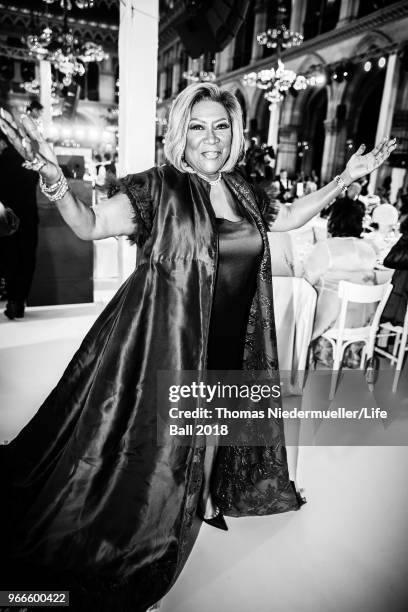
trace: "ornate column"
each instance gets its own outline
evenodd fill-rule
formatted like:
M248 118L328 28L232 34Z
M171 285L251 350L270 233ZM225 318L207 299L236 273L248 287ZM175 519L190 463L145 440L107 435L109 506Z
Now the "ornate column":
M324 122L325 132L325 138L321 170L321 178L322 182L326 182L332 179L338 171L339 158L338 154L339 148L339 133L343 126L343 121L338 118L338 108L342 101L347 82L343 81L342 83L333 82L326 87L328 101L326 118Z
M268 139L267 144L273 147L276 154L278 143L279 125L281 109L281 104L272 104L270 107L270 117L268 135Z
M114 104L115 100L115 77L112 66L112 60L110 56L102 62L100 70L99 85L99 96L100 102L110 104Z
M154 165L155 153L157 66L159 0L123 0L120 4L119 49L120 75L119 124L119 152L118 175L122 176L128 173L135 173L149 168ZM135 250L127 246L125 240L121 237L118 254L119 274L122 281L135 268ZM135 135L137 135L137 141L143 145L135 146Z
M340 12L338 22L336 26L337 28L342 27L348 23L356 17L358 13L359 4L360 0L341 0Z
M232 69L233 63L233 59L235 44L235 39L233 39L218 55L216 66L217 66L217 76L230 72Z
M286 125L280 128L279 133L279 145L276 168L276 172L279 173L281 169L286 169L290 175L294 173L296 168L298 135L298 126L294 125Z
M43 106L42 120L45 135L49 134L52 122L52 114L51 91L52 78L50 61L42 60L41 59L39 68L40 80L40 101Z
M179 84L181 77L181 68L180 61L176 61L174 64L173 68L172 79L172 95L177 95L179 86Z
M14 60L14 77L13 79L14 81L19 83L23 81L23 80L21 72L21 61L17 60ZM36 74L36 77L39 78L39 75Z
M337 163L336 154L336 148L338 132L338 121L335 117L324 120L325 134L325 138L321 171L321 179L323 183L331 180L336 173L336 167Z
M258 44L257 39L257 34L265 30L267 26L267 19L266 0L257 0L254 9L255 13L254 26L254 32L251 55L251 62L256 60L262 58L263 52L263 47Z
M125 0L120 7L119 51L120 71L119 138L120 143L119 160L119 174L141 171L152 166L154 162L156 99L157 52L158 36L158 8L159 0ZM134 146L134 134L138 134L138 141L144 146ZM142 48L144 53L139 53Z
M160 71L159 82L159 86L158 97L162 99L166 98L165 97L166 83L166 74L165 70Z
M290 25L290 30L303 33L303 25L305 18L306 14L307 2L304 0L292 0L291 14Z
M399 74L397 53L393 53L388 58L384 85L376 134L375 142L378 143L385 137L390 135L395 107L398 87ZM374 193L378 183L379 173L381 176L381 169L371 173L370 177L369 188L370 192Z

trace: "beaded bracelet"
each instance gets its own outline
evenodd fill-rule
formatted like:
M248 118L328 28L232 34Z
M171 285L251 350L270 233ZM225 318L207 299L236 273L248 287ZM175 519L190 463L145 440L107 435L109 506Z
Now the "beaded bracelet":
M41 175L40 176L40 189L48 199L52 202L57 201L63 198L67 192L69 188L67 181L62 172L61 175L56 183L49 186L46 185Z
M46 194L55 192L60 186L65 178L62 172L61 172L60 176L56 182L51 185L47 185L44 180L41 174L40 175L40 187L42 192Z

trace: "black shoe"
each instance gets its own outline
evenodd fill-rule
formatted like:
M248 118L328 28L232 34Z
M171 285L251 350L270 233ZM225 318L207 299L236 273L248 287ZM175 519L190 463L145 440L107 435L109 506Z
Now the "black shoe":
M221 512L219 512L215 517L207 519L203 517L203 521L209 525L225 531L228 531L228 527L223 516Z
M9 319L22 318L24 317L24 312L25 306L24 302L20 301L9 300L6 305L6 309L5 309L4 313Z
M307 503L307 499L302 495L303 489L297 490L294 481L290 481L293 490L296 496L296 499L298 503L298 510L302 506Z

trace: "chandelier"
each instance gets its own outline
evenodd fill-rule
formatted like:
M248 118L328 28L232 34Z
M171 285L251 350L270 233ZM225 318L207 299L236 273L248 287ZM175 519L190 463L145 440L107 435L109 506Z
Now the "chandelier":
M306 88L307 84L306 76L298 75L292 70L286 69L282 61L278 59L276 68L264 69L257 73L255 72L245 74L242 80L244 84L248 86L255 86L261 89L269 89L274 88L281 92L287 92L292 86L298 90Z
M50 26L45 27L41 33L28 35L25 39L25 42L31 55L35 57L39 60L47 60L60 72L64 75L62 81L64 86L69 86L72 82L73 78L77 76L83 76L85 72L85 64L91 62L100 62L108 57L101 46L93 42L80 42L68 25L67 12L72 9L73 3L71 0L43 0L46 4L51 4L57 1L64 10L63 28L61 32L53 32ZM93 5L93 0L75 0L74 4L79 8L91 8Z
M297 75L295 71L286 68L281 59L281 50L300 45L303 41L303 35L288 29L283 25L276 28L270 29L257 35L258 44L264 45L268 48L276 49L277 53L277 62L276 66L269 69L264 69L257 73L253 72L244 75L242 81L244 85L267 90L264 96L272 105L281 102L287 93L292 87L296 92L306 88L308 84L307 78L303 75Z
M21 88L27 93L29 94L38 96L40 93L40 82L38 79L34 79L31 81L26 81L20 84ZM59 96L63 87L61 84L53 80L51 86L51 91L52 97L54 102L58 101Z
M62 94L63 84L60 83L52 79L51 88L51 94L52 116L58 116L62 112L57 108L61 102L61 98ZM20 84L20 87L27 93L31 95L39 96L41 91L40 82L38 79L34 79L31 81L26 81Z
M215 81L216 77L214 72L208 71L188 70L190 71L184 71L182 77L188 81L195 82L210 82Z
M302 43L304 38L301 33L287 29L285 25L282 25L277 28L270 29L257 35L257 40L260 45L264 45L268 48L278 48L276 49L290 48L294 46L298 46Z
M46 4L50 4L59 3L62 9L66 6L67 10L71 10L74 4L77 8L82 9L93 8L94 4L94 0L43 0Z

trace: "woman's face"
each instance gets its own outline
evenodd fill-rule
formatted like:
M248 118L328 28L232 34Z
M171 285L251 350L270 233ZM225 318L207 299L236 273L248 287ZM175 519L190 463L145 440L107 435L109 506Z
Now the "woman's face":
M222 104L211 100L204 100L195 104L192 109L187 134L186 145L184 155L186 161L193 170L206 176L211 180L218 178L218 173L227 160L230 154L232 135L231 121L226 110Z

